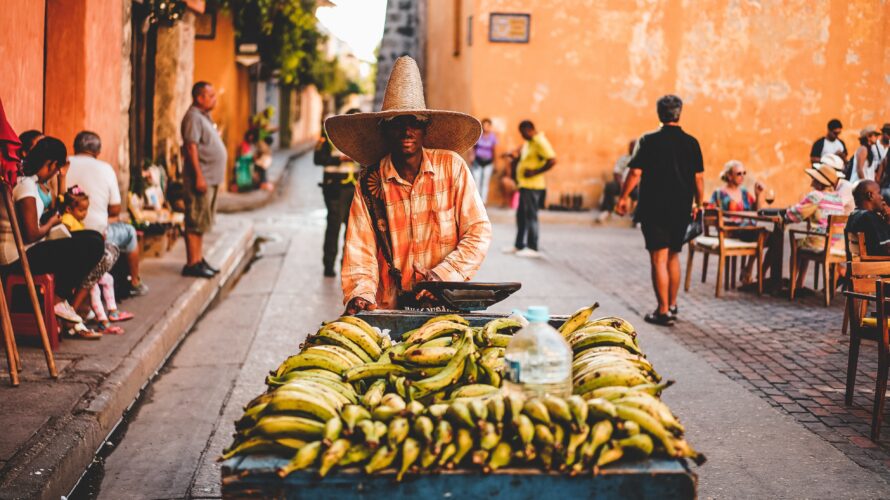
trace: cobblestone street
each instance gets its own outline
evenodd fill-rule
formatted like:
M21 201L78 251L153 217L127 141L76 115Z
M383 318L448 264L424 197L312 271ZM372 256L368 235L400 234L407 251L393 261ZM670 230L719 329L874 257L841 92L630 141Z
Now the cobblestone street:
M861 349L855 396L851 408L843 405L849 340L841 332L844 300L840 292L826 309L822 304L821 293L790 302L786 296L759 296L752 292L731 291L718 298L714 297L715 260L711 258L708 283L701 283L701 256L696 256L691 287L689 293L679 292L680 320L675 327L661 329L724 374L774 406L788 413L798 422L835 446L863 467L890 478L890 437L885 433L878 445L868 439L877 365L876 344L866 342ZM648 260L639 231L614 228L585 228L583 237L577 237L578 227L550 226L544 228L544 249L551 259L575 271L601 288L614 291L615 297L641 316L655 306L650 285ZM686 256L681 256L684 274Z

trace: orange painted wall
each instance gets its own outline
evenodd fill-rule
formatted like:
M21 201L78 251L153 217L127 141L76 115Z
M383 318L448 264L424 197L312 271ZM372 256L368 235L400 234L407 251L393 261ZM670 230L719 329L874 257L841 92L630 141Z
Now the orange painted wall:
M45 133L62 139L71 150L75 134L84 129L94 131L102 137L103 147L101 158L118 168L117 150L126 131L120 128L122 61L122 0L47 0L47 41L45 123Z
M890 121L890 10L882 0L788 0L780 2L738 2L730 0L669 0L637 2L618 0L474 0L463 16L473 15L473 46L465 47L459 63L428 65L426 76L429 106L464 106L454 95L470 95L469 111L478 117L491 116L505 146L519 145L518 121L531 118L547 135L557 150L559 165L548 177L550 202L556 201L560 192L584 192L587 206L598 202L603 182L629 139L658 127L654 101L665 93L678 93L686 103L681 124L701 141L706 164L707 194L717 185L722 164L735 157L746 164L751 180L760 179L777 190L777 205L794 202L809 186L804 173L811 143L822 134L829 118L839 117L846 126L843 138L851 148L861 127ZM452 53L451 1L428 2L427 59L441 59ZM487 39L490 12L531 13L531 36L529 44L490 43ZM444 83L453 68L459 68L453 86Z
M4 5L3 12L0 16L0 59L5 63L3 83L0 87L0 94L8 120L17 133L30 129L41 129L43 118L43 68L44 10L45 0L16 0L15 6Z
M214 119L224 132L223 138L229 152L229 171L233 167L238 148L248 127L249 116L248 79L247 71L235 62L235 36L233 24L229 15L221 12L217 14L216 36L213 40L195 39L195 58L194 81L205 80L214 85L218 93L218 103L212 114Z

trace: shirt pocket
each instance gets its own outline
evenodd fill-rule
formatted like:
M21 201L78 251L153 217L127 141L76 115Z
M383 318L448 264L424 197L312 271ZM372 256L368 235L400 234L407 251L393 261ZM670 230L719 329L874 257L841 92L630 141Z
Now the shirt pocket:
M455 215L453 209L446 209L444 210L439 210L434 212L435 218L435 223L434 228L437 232L439 244L445 246L455 246L457 239L457 229L455 219Z

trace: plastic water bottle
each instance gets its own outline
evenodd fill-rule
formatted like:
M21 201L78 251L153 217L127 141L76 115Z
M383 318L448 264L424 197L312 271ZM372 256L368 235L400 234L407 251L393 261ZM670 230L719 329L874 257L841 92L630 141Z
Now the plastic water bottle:
M549 325L549 312L546 306L531 306L525 314L529 324L513 336L506 349L505 356L505 369L504 389L507 394L518 392L528 397L542 396L546 394L566 398L572 395L572 349L560 333Z

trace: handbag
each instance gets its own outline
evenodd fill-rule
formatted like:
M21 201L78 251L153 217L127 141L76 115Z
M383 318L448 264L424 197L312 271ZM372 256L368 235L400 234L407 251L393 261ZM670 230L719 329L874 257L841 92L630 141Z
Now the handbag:
M704 230L703 210L696 210L692 220L687 226L683 242L685 244L703 234Z

